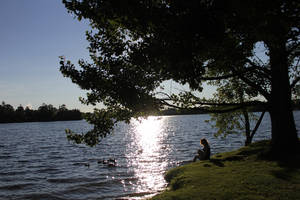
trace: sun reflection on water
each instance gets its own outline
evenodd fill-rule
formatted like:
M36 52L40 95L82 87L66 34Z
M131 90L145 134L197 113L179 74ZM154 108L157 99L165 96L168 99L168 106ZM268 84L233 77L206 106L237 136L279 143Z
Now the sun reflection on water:
M162 130L161 131L162 125L162 120L160 120L155 117L148 117L147 119L143 119L140 121L134 121L135 130L137 138L139 143L140 151L142 151L142 155L146 156L150 156L156 154L159 147L159 136Z
M164 130L163 132L165 117L156 117L152 116L145 119L136 120L132 120L131 125L132 125L131 134L134 134L135 141L134 142L134 150L131 156L129 155L130 159L134 166L134 173L139 182L138 187L136 190L138 192L143 192L147 191L149 192L158 191L164 188L166 184L163 176L163 172L166 168L168 163L167 156L165 153L166 149L162 144L162 140L164 139Z

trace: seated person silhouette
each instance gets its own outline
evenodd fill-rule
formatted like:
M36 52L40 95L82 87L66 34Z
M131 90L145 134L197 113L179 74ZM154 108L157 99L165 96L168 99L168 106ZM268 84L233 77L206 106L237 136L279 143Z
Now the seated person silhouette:
M210 158L210 147L207 140L204 138L200 140L200 144L201 146L202 144L203 148L201 151L199 148L198 153L199 154L195 156L193 160L194 163L197 159L202 160L209 160Z

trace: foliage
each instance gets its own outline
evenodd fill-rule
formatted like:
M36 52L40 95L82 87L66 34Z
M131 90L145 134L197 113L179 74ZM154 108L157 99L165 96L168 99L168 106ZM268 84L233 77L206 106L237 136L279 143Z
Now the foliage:
M242 114L239 110L234 112L225 113L219 114L211 114L211 119L206 122L210 123L213 128L217 128L218 130L215 134L216 137L221 136L225 137L229 134L240 134L242 131L245 135L245 120L242 116ZM258 116L253 113L248 113L251 115L251 119L254 120L258 120Z
M263 111L260 118L252 112L249 112L249 108L243 108L238 110L226 113L215 113L211 114L211 119L206 121L206 122L210 123L213 128L217 128L218 130L215 134L216 137L221 136L225 137L229 134L244 134L246 138L245 145L249 145L251 143L254 136L260 124L265 112L265 108ZM218 81L211 81L210 84L218 86L217 92L214 96L215 100L222 99L228 102L237 102L242 103L246 101L250 101L253 97L257 96L256 91L250 90L252 89L237 78L231 78L222 82Z
M300 17L300 3L294 0L288 1L278 0L252 1L225 0L183 1L179 0L169 1L140 1L134 0L128 1L106 0L62 0L68 11L74 14L79 20L84 18L89 20L92 28L86 35L90 44L88 48L90 53L91 63L82 60L78 62L80 68L61 57L60 69L64 76L68 77L82 88L89 91L86 99L82 99L82 103L89 104L103 103L105 107L100 114L96 112L93 121L97 138L91 141L97 141L111 131L113 123L135 117L148 115L163 108L169 107L181 109L194 108L211 112L227 112L255 105L262 105L269 111L272 121L272 146L279 151L283 149L294 151L299 144L291 107L291 91L299 81L298 64L299 57ZM202 82L214 80L221 82L234 77L244 84L248 94L254 97L262 97L263 101L252 98L244 102L229 102L221 97L216 101L199 98L196 94L202 91ZM181 84L187 84L191 90L178 94L167 94L157 90L162 83L167 80L172 80ZM259 57L254 53L255 47L260 42L267 50L267 62L262 64ZM82 141L90 141L83 139L84 135L76 135ZM96 123L103 123L99 127Z
M1 102L3 103L0 106L0 113L1 113L0 117L1 115L0 120L2 122L8 122L13 121L14 117L14 110L13 106L9 105L10 104L5 104L5 102Z
M48 105L44 103L37 110L33 110L28 107L24 109L22 105L18 106L16 110L14 110L13 106L9 105L4 102L0 105L0 123L24 122L50 121L55 121L76 120L80 120L82 119L82 115L80 111L76 109L68 110L64 104L57 109L50 104Z
M167 172L166 179L169 183L169 189L153 197L152 200L185 200L189 199L193 200L202 199L208 200L235 199L247 199L251 200L264 199L270 199L274 200L279 199L300 199L300 168L299 155L286 158L285 162L276 162L264 158L261 152L270 151L268 149L270 141L262 141L232 152L228 152L214 155L210 161L202 161L174 168Z

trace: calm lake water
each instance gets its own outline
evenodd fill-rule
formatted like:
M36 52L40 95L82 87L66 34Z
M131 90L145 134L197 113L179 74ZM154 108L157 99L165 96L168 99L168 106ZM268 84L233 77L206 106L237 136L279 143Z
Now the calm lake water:
M199 140L204 137L210 141L213 154L238 148L244 144L244 136L230 135L226 139L216 138L212 135L216 132L204 121L209 119L209 115L189 115L187 116L177 116L151 117L140 122L134 120L130 125L119 124L112 135L106 138L97 146L93 148L73 144L67 141L64 129L69 128L75 131L83 132L92 128L84 121L54 122L7 124L0 124L0 200L13 199L21 200L25 199L62 200L123 199L143 199L163 190L167 186L163 177L165 172L172 167L180 165L184 161L191 160L199 148ZM270 129L269 116L267 113L254 139L259 140L270 138ZM114 157L117 162L117 167L110 167L97 161ZM300 128L300 112L296 111L294 115L298 131Z

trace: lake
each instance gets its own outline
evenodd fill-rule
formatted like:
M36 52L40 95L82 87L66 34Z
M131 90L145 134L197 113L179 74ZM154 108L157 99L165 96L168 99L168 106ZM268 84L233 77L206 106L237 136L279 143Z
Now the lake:
M64 129L69 128L74 131L83 132L88 130L92 127L84 121L47 122L0 124L0 200L12 199L21 200L25 199L62 200L125 199L143 199L163 190L167 184L164 179L164 174L167 170L193 158L199 148L199 140L204 137L208 139L212 149L212 154L236 149L244 145L244 136L238 135L230 135L225 139L213 137L215 131L204 121L209 119L209 115L184 115L176 116L150 117L146 120L137 121L133 120L130 125L119 123L112 135L106 138L97 146L92 148L81 145L76 145L67 141ZM270 138L270 127L269 116L267 113L253 141ZM100 161L115 158L118 166L112 167ZM300 111L294 112L297 129L300 129Z

